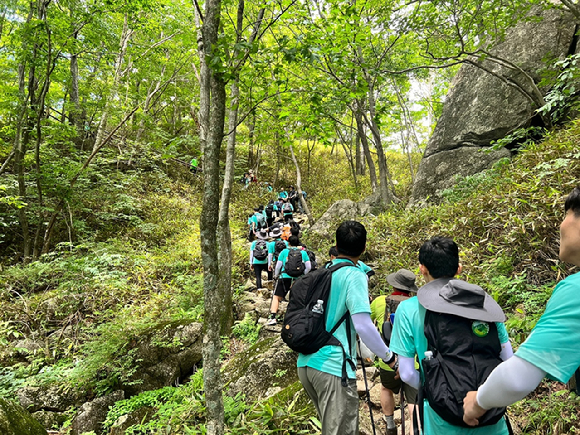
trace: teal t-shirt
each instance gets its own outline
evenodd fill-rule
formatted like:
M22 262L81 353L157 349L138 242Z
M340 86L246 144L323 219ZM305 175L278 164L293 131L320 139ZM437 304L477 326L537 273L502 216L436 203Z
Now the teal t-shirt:
M280 198L284 199L288 197L288 192L286 191L281 191L278 196Z
M257 216L253 215L248 219L248 224L250 227L254 226L254 228L257 228L258 226Z
M302 251L300 247L289 247L285 249L280 253L278 260L282 262L281 278L285 278L296 279L295 277L292 277L284 272L285 268L286 261L288 257L289 251L291 249L296 250L301 250L302 259L303 263L306 264L306 262L310 260L305 250L303 250Z
M290 202L289 202L282 205L282 209L284 216L293 214L294 208ZM289 210L287 210L287 206L289 206Z
M390 349L401 356L412 358L417 355L421 361L427 348L427 340L424 333L425 308L420 305L417 297L413 297L400 303L396 312L396 319L393 326ZM477 428L465 428L449 424L430 408L429 403L425 399L424 406L424 417L425 433L431 435L507 435L508 431L504 418L494 425ZM509 339L504 323L496 323L501 344L506 343Z
M359 260L357 263L357 267L358 267L366 274L371 271L372 271L372 269L371 267L367 265L363 262Z
M330 330L344 314L348 310L351 315L362 313L371 313L368 292L368 285L366 275L357 267L346 266L334 272L332 276L330 296L326 308L326 329ZM297 367L309 367L338 377L342 377L343 356L341 348L337 346L324 346L318 352L307 355L299 354L297 363ZM346 322L353 322L349 318L337 329L334 335L342 344L348 355L356 355L356 332L351 324L351 349L348 348L348 341L346 333ZM347 374L350 379L354 379L356 374L347 363ZM351 262L345 259L334 259L331 264L343 262Z
M568 381L580 365L580 353L577 348L580 341L580 307L578 303L578 297L580 290L580 273L575 273L557 284L546 306L545 311L527 339L518 348L516 355L548 373L553 378L564 383Z
M252 264L267 264L268 262L268 258L266 257L265 259L261 260L259 260L254 257L253 256L253 260ZM255 240L257 241L252 242L250 250L253 252L254 248L255 250L256 245L259 240ZM267 246L268 246L268 242L265 242Z

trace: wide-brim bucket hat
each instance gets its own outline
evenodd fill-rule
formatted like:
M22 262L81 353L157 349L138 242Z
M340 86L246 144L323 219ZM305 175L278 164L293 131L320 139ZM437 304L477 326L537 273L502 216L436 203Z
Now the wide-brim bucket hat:
M262 229L255 234L256 238L263 240L265 240L269 238L269 236L267 231L268 230Z
M464 281L455 279L445 280L438 279L429 283L421 288L418 293L418 299L420 304L427 309L434 312L454 315L472 320L478 320L488 322L504 322L506 317L498 303L478 285L468 283Z
M277 227L273 229L272 230L269 234L270 237L275 238L279 237L282 235L282 231L281 228Z
M386 279L388 283L396 289L401 290L415 292L419 291L415 283L416 277L414 273L405 269L401 269L396 272L388 275Z

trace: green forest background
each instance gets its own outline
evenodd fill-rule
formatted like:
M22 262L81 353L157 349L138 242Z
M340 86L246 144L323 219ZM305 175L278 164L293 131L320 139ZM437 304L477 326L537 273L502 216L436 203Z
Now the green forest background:
M524 340L541 314L556 282L576 270L558 261L559 224L563 217L563 200L580 179L580 124L576 117L576 57L560 62L544 78L551 90L540 110L547 121L545 130L520 130L496 145L516 144L516 155L475 176L460 178L439 203L416 209L406 209L416 171L456 70L471 56L485 56L486 47L498 41L534 7L557 7L580 16L574 2L462 1L421 2L367 1L362 3L277 1L255 4L227 1L202 4L177 1L8 1L0 5L0 379L0 396L10 398L22 386L62 385L102 397L139 370L128 343L168 322L207 322L211 282L204 275L204 219L216 215L223 186L231 186L227 223L231 232L231 311L251 274L248 266L247 217L253 207L274 197L257 184L245 190L238 180L250 168L277 190L297 182L297 167L315 221L337 200L348 198L358 202L377 190L388 203L383 212L361 218L370 236L363 259L377 271L371 291L375 295L388 291L385 276L402 267L418 272L417 250L423 241L434 235L452 236L459 245L464 279L484 286L508 313L507 328L514 347ZM157 411L152 421L135 426L132 433L206 434L207 405L203 370L198 370L185 385L143 393L118 403L110 412L105 427L130 410L149 405ZM254 403L224 395L225 433L317 433L315 410L307 404L289 404L280 399ZM520 434L567 434L579 432L579 398L562 384L546 381L530 397L508 409ZM217 342L222 362L258 341L261 326L246 321L222 324ZM13 344L26 337L45 337L68 326L75 332L31 354ZM333 241L314 236L305 229L303 241L323 258ZM216 12L221 18L208 56L208 28ZM204 174L190 174L189 159L201 156ZM212 101L223 100L222 112L203 98L210 87ZM364 160L362 140L368 140L371 159ZM224 132L211 152L214 128Z

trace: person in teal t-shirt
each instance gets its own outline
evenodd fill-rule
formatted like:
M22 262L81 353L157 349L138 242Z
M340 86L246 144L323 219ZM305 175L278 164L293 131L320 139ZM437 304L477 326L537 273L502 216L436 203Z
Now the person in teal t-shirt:
M580 273L576 273L561 281L555 288L543 314L527 339L518 349L514 357L496 367L487 380L477 391L468 392L464 400L464 421L471 425L478 425L478 420L488 409L507 406L522 399L535 389L546 375L563 383L568 381L580 367L580 353L577 348L580 341L580 306L577 301L580 290ZM559 259L580 267L580 185L570 193L565 202L565 217L560 227L560 242Z
M261 230L256 233L256 239L251 245L249 259L250 265L250 269L255 272L257 289L262 288L262 272L264 271L268 272L268 241L267 243L268 233L266 230ZM263 255L263 258L256 258L256 253L261 256ZM264 247L265 250L260 249L256 250L256 247Z
M274 277L277 281L272 300L270 310L270 314L267 323L269 325L277 325L276 315L281 301L284 300L290 290L293 283L297 277L293 277L287 274L285 269L290 250L297 250L301 251L301 256L304 267L304 274L307 274L311 269L311 263L306 251L302 250L298 236L291 236L288 240L288 247L280 253L275 266Z
M399 355L399 371L401 380L415 388L419 388L421 382L420 375L415 368L415 356L419 358L420 364L423 359L428 348L427 340L424 333L426 309L420 304L421 292L433 291L432 286L440 282L442 286L456 275L461 273L462 268L459 262L458 248L453 240L443 237L433 237L422 245L419 252L420 270L427 284L418 291L418 297L411 298L401 302L397 309L391 339L391 350ZM424 414L423 433L430 435L507 435L508 431L505 419L499 420L496 424L478 428L468 428L452 425L445 420L431 408L429 401L425 399L424 404ZM505 361L513 355L507 332L503 323L496 323L501 349L500 358Z
M366 245L366 229L361 223L354 221L345 221L336 229L336 246L339 255L331 264L347 263L349 265L336 270L332 275L330 294L325 308L326 328L329 332L340 318L348 311L350 315L337 329L334 335L343 346L324 346L316 352L308 355L299 354L297 362L299 380L316 407L322 426L322 435L358 435L358 423L359 397L357 392L355 371L346 362L343 355L343 348L348 360L356 361L356 337L357 333L368 348L392 367L396 365L396 357L383 342L370 317L370 310L367 279L365 273L355 266ZM346 369L345 387L342 380L343 367Z

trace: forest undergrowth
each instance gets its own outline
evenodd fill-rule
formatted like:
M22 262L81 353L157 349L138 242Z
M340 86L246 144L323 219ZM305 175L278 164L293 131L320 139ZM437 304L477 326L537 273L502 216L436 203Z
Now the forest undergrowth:
M189 174L188 169L152 159L146 167L122 171L97 163L89 175L102 181L101 185L88 183L76 202L71 201L74 235L63 226L59 244L48 254L29 264L13 264L9 254L4 256L0 276L0 396L10 397L21 386L63 385L70 389L80 388L98 397L114 390L119 383L130 379L139 366L129 351L128 343L168 322L203 321L203 290L198 222L201 211L201 178ZM490 170L476 176L459 179L455 187L444 192L442 203L419 209L404 209L412 186L405 157L390 154L391 168L401 202L380 215L361 218L370 236L363 259L378 271L371 289L375 295L388 290L386 275L402 267L418 272L417 251L422 242L433 235L452 236L459 245L464 272L461 277L485 287L508 313L507 328L515 348L525 339L542 312L556 282L575 270L558 262L558 228L563 215L563 200L580 178L580 122L573 122L565 129L551 133L542 143L525 143L513 161L504 160ZM156 414L145 426L135 426L132 433L150 433L170 427L170 433L203 433L204 410L200 369L184 387L169 387L129 398L113 408L107 423L124 410L147 406ZM228 433L277 433L282 426L286 433L316 433L319 426L311 406L293 402L289 393L286 402L247 403L240 397L225 400ZM560 384L546 381L537 391L509 411L517 433L538 434L579 433L578 398ZM336 200L347 198L360 201L370 193L369 181L362 177L355 188L346 162L338 155L330 156L327 148L313 154L304 185L315 220ZM233 243L234 300L240 295L250 274L247 258L246 219L252 208L273 196L255 186L245 190L236 183L231 208ZM259 326L246 320L235 324L231 337L224 338L224 357L261 339ZM304 240L325 260L330 241L317 239L306 230ZM281 187L294 183L291 167L279 175ZM43 344L32 353L20 345L26 339ZM262 180L274 179L274 166L263 165Z

